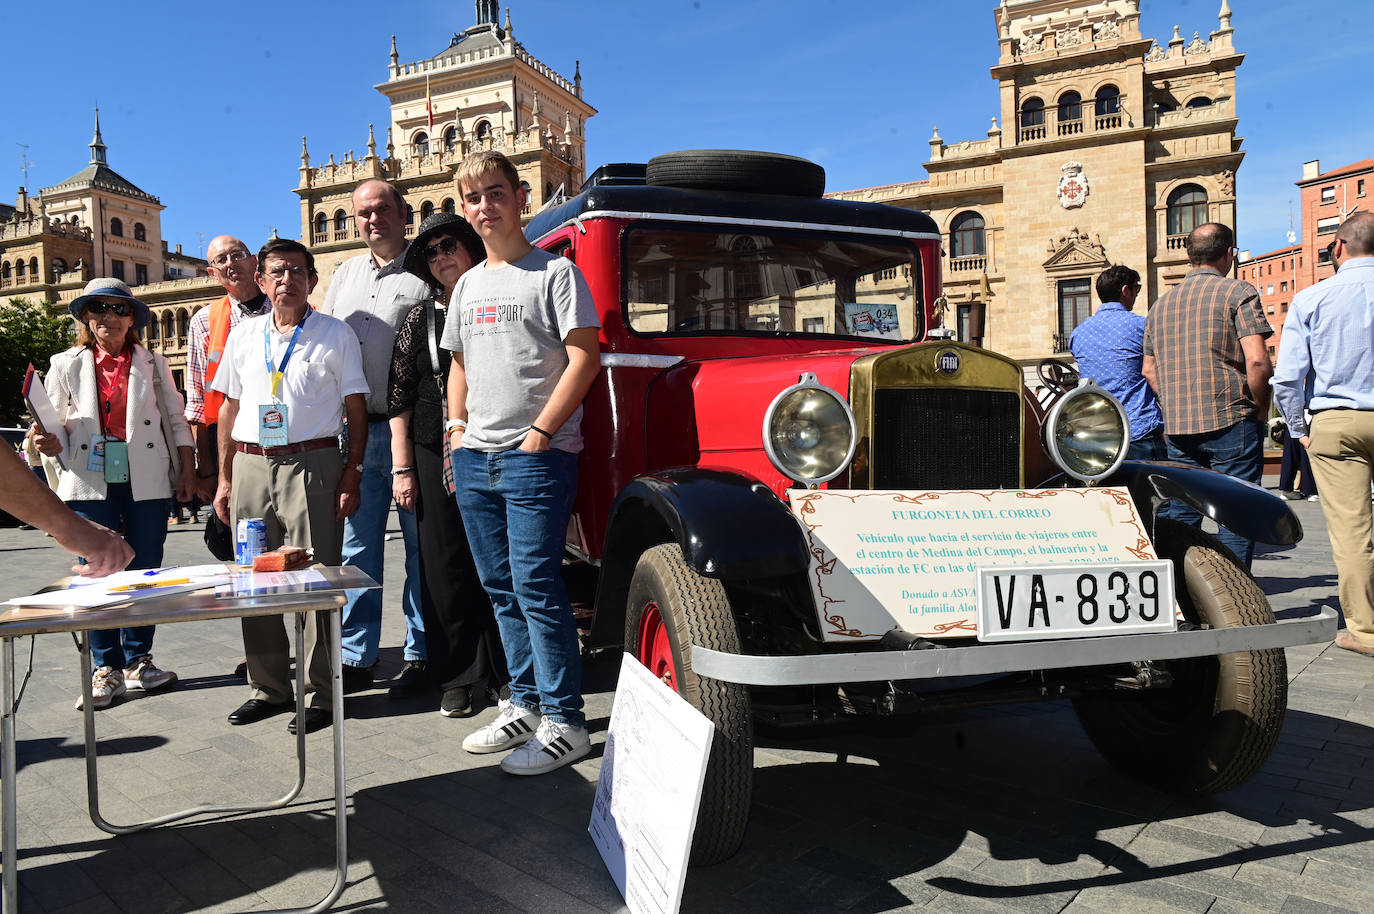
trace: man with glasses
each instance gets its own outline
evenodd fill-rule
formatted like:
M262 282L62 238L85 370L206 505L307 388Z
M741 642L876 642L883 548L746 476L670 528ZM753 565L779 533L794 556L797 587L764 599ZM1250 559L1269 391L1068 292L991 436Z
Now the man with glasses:
M367 399L367 439L360 507L345 527L343 560L368 574L377 584L383 584L385 537L393 490L390 425L388 420L387 385L397 332L408 313L430 294L424 282L404 269L406 213L405 201L396 187L382 180L368 180L359 185L352 194L355 224L369 250L342 263L332 279L321 310L349 324L361 345L365 373L371 392ZM418 692L431 685L425 668L426 652L419 594L419 552L414 511L398 506L397 515L404 543L406 576L401 600L407 628L403 668L390 693L395 696ZM383 591L377 588L352 597L344 610L342 647L345 691L355 692L370 688L380 645Z
M271 312L245 321L231 332L212 390L224 395L219 414L220 480L214 504L219 518L233 527L239 518L261 518L265 523L268 550L287 544L313 549L315 560L330 566L340 564L344 519L357 510L366 438L366 384L358 340L344 322L312 310L308 298L318 279L311 253L296 240L272 239L259 251L257 283L272 302ZM251 697L228 717L233 725L251 724L288 709L293 701L287 633L281 616L243 618L242 623ZM293 733L301 725L308 733L332 723L326 613L312 613L307 617L305 655L308 701L303 721L292 720L287 728ZM338 448L346 417L351 427L346 463Z
M206 505L213 501L218 483L218 458L216 440L216 424L222 396L209 388L218 370L230 331L245 319L265 313L272 306L256 281L257 259L242 241L232 236L224 235L213 238L206 252L210 275L224 288L226 295L209 306L197 311L190 321L188 335L187 398L185 416L192 429L196 444L197 474L197 494Z
M1374 214L1356 213L1343 222L1328 250L1336 274L1294 296L1284 327L1273 383L1275 398L1292 434L1306 448L1318 486L1338 575L1339 595L1347 626L1335 638L1336 647L1374 656L1374 546L1371 542L1374 514L1369 497L1374 459ZM1303 408L1311 409L1312 419L1307 423Z
M1132 313L1141 286L1140 273L1122 264L1107 268L1096 280L1096 289L1101 303L1096 313L1075 328L1070 341L1070 347L1082 376L1093 380L1114 395L1125 407L1129 426L1130 442L1127 457L1133 460L1161 460L1166 458L1162 415L1155 395L1142 374L1143 344L1145 317Z
M1169 459L1212 469L1258 485L1262 477L1264 422L1268 414L1272 368L1264 341L1274 332L1263 315L1258 289L1244 281L1228 278L1235 261L1234 233L1227 225L1206 222L1188 234L1186 248L1191 268L1181 283L1164 294L1149 311L1145 324L1143 374L1157 393L1162 408ZM1222 527L1217 536L1248 571L1253 555L1254 543ZM1199 513L1172 501L1165 513L1176 520L1198 526Z

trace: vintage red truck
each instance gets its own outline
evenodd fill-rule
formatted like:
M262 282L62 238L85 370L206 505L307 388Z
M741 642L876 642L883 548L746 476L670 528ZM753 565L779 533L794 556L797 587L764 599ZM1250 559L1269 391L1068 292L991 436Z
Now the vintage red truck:
M823 198L824 173L814 162L773 154L703 149L665 154L646 163L602 166L573 198L545 207L526 227L531 242L574 259L587 278L602 320L602 372L586 400L580 490L568 541L567 576L579 602L588 648L623 646L717 725L693 849L696 864L728 858L743 840L751 798L753 722L782 727L885 719L964 704L1069 698L1093 741L1110 761L1156 783L1191 794L1230 789L1258 771L1275 745L1287 706L1284 646L1332 638L1335 613L1278 622L1255 580L1208 534L1160 516L1161 506L1177 499L1256 541L1284 545L1301 539L1301 527L1282 499L1226 476L1173 464L1123 462L1129 435L1125 414L1112 396L1055 361L1041 366L1048 394L1031 392L1016 361L955 339L941 325L941 235L921 211ZM911 518L952 518L920 526L921 555L951 554L923 545L971 534L989 542L1037 535L1038 521L1005 512L1007 499L1110 502L1141 535L1094 566L1032 561L1025 573L1003 567L1010 549L984 548L925 611L954 613L933 628L880 594L926 595L958 565L874 565L875 574L911 569L861 597L880 621L854 624L858 609L835 610L825 589L842 570L852 578L866 568L853 554L828 554L806 512L840 499L861 517L873 494L876 530L892 520L885 498L916 506ZM1097 536L1095 513L1074 508L1055 536ZM989 510L930 511L931 504L969 505ZM1149 631L1111 628L1151 616ZM1016 585L1031 609L1010 610ZM1173 593L1149 592L1169 580Z

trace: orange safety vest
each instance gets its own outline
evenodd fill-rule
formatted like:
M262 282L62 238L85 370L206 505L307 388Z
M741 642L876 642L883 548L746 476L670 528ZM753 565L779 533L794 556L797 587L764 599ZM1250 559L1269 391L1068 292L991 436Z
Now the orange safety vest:
M211 385L220 365L231 326L232 304L228 295L210 306L209 331L207 342L205 377L203 383L204 423L207 426L215 424L224 398L222 393L211 390Z

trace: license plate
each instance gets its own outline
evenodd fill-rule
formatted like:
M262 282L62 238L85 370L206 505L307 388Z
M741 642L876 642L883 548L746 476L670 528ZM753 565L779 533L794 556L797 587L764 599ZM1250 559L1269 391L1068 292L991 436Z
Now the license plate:
M1012 641L1103 636L1147 632L1167 632L1175 630L1173 567L1168 560L1068 565L991 566L979 568L977 583L977 636L980 641Z

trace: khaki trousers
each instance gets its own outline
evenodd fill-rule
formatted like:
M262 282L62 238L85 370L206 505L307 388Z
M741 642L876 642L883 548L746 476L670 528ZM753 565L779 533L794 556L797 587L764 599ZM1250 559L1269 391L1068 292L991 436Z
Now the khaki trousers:
M1371 468L1374 464L1374 411L1334 409L1318 412L1311 421L1309 456L1320 495L1338 575L1340 599L1348 630L1358 643L1374 649L1374 545L1371 541L1373 513L1371 503Z
M336 520L336 489L342 476L343 460L337 449L322 449L288 457L273 458L237 452L232 465L231 516L236 529L239 518L260 518L265 522L267 550L289 545L314 549L315 562L337 566L341 561L343 522ZM279 704L294 700L289 664L291 644L286 617L266 616L241 619L251 697ZM305 635L307 705L332 709L328 641L328 612L314 612L306 616Z

